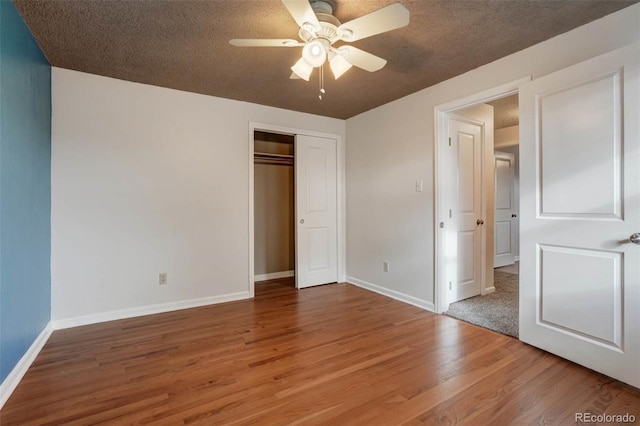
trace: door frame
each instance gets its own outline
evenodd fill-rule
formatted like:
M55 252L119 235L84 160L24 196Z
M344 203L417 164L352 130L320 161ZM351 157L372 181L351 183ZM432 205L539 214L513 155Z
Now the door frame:
M345 207L346 203L345 196L345 147L341 135L263 123L250 121L249 125L248 150L248 199L249 206L248 229L249 247L248 260L248 289L251 298L255 296L255 276L254 253L255 247L254 212L254 131L261 131L294 136L299 135L306 135L336 140L337 150L337 166L336 170L337 196L337 282L346 282L346 253L345 232L346 214ZM296 259L297 257L297 246L296 248Z
M449 217L448 209L455 201L455 192L447 188L446 172L448 163L446 155L448 144L448 118L450 113L473 106L518 93L520 86L532 80L531 75L522 78L455 100L434 107L434 188L435 194L434 201L434 227L435 231L434 248L434 305L436 313L442 313L448 310L449 304L447 299L448 289L447 283L452 279L452 271L457 270L457 253L452 250L452 238L455 233L455 221ZM485 252L485 238L494 238L494 236L487 236L483 229L483 252ZM483 172L483 188L487 185L488 174ZM483 210L487 209L486 202L483 196ZM485 282L481 294L485 294ZM483 262L483 277L486 266ZM486 259L486 253L482 256Z

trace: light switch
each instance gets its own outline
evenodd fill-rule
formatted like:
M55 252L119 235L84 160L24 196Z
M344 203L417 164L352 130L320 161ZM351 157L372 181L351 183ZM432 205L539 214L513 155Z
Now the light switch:
M423 181L421 180L416 180L416 192L422 192L423 190Z

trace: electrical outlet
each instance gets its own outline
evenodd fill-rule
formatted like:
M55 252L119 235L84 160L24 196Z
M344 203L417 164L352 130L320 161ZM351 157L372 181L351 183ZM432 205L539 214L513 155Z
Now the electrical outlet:
M389 262L385 261L383 263L383 271L385 272L389 272Z
M160 273L159 276L159 285L166 285L168 284L168 280L167 273Z

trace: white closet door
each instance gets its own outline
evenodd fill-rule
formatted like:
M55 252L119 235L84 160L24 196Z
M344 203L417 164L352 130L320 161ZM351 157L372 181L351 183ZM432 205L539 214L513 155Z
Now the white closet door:
M337 282L337 140L303 135L297 135L295 142L296 209L296 286L300 288L329 283Z

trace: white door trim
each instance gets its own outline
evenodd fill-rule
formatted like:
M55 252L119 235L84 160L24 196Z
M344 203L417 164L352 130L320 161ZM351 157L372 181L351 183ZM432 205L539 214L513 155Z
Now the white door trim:
M439 105L434 108L434 187L435 194L434 213L434 226L436 237L434 243L434 291L435 313L441 313L448 310L447 293L449 277L448 267L452 270L457 269L457 253L447 253L447 249L451 250L450 244L446 243L448 230L453 229L453 223L448 214L447 206L451 205L454 195L447 190L445 180L438 177L445 174L439 170L446 165L445 149L448 145L448 114L461 109L517 93L519 86L532 80L532 76L528 76L481 92L456 100Z
M346 282L346 271L345 226L346 222L345 199L345 147L341 136L337 134L327 133L262 123L258 122L249 122L248 153L248 167L249 173L248 196L249 210L248 225L249 251L248 256L249 260L248 271L248 289L251 297L255 296L254 257L255 244L254 237L254 131L273 132L288 135L304 135L320 137L336 140L337 146L337 229L338 245L337 250L338 282Z

